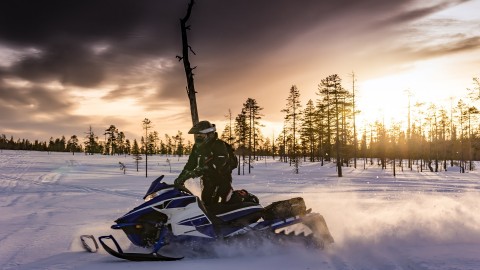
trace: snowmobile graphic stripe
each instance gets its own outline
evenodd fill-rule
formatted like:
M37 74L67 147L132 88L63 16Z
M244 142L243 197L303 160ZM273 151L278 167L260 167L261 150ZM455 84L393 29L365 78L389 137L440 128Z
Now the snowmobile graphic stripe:
M247 233L253 230L253 229L257 223L253 223L255 224L250 224L250 225L234 231L225 236L226 237L230 237L238 235Z
M187 222L198 219L199 218L204 217L206 216L202 214L200 215L186 219L179 222L179 224Z
M158 211L155 207L164 203L168 201L181 200L183 200L189 198L196 198L193 196L184 196L186 197L182 197L173 199L168 198L170 199L163 200L159 202L151 204L141 208L134 210L133 210L120 218L118 219L121 219L125 217L141 211L145 210L149 208L153 208Z
M296 216L294 217L289 218L282 220L282 221L271 224L270 227L275 230L276 229L278 229L300 223L302 222L302 218L300 216Z
M165 205L165 207L163 208L167 209L174 208L185 207L190 204L196 202L196 198L194 197L183 197L180 199L173 199Z
M299 216L295 216L290 218L284 219L274 223L271 223L267 221L263 221L254 223L236 230L225 235L227 236L224 237L230 237L242 234L248 233L249 231L256 230L260 231L269 229L274 230L275 230L279 228L290 226L298 223L302 221L301 220Z
M235 210L221 214L217 215L217 217L222 217L232 214L248 210L255 209L262 209L264 208L260 205L255 205L257 206L252 206L248 207Z
M181 221L177 224L182 225L189 225L198 226L207 225L211 224L207 217L203 214L198 216Z

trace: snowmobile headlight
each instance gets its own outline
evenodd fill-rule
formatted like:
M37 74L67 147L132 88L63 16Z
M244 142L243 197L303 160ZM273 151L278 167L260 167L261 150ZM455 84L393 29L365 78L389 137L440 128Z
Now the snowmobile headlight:
M151 200L167 192L174 190L174 189L172 186L171 188L163 189L156 192L154 192L146 196L144 200L146 202Z
M152 193L147 196L146 196L144 201L147 202L158 196L158 192L153 192L155 193Z

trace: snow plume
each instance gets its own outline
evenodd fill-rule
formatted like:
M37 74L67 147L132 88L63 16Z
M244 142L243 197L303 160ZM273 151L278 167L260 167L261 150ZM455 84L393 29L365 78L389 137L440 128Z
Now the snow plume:
M478 198L478 194L464 193L451 196L452 195L438 194L413 194L397 200L388 200L376 198L365 199L357 195L346 195L339 198L333 194L323 194L321 200L317 198L314 207L314 211L318 211L323 214L336 242L335 247L340 250L355 246L376 246L380 247L399 246L407 247L411 246L457 244L480 244L480 222Z
M253 235L249 236L245 236L238 239L232 239L225 241L220 241L213 245L213 252L214 256L221 258L244 257L256 257L276 254L280 251L280 247L267 238Z
M259 232L259 233L252 232L248 234L231 238L221 239L210 241L211 240L201 241L195 241L183 243L171 243L163 248L161 253L178 256L184 256L186 260L195 259L244 258L257 258L273 256L280 254L285 254L289 253L293 250L298 249L303 250L306 246L298 241L280 242L275 238L273 234Z

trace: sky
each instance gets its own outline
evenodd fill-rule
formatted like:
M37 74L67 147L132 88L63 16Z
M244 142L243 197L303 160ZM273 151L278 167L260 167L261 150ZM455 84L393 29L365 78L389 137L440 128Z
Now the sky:
M252 1L196 0L190 20L189 42L196 55L190 55L190 63L197 67L194 71L200 120L209 120L217 125L221 133L229 111L236 117L247 98L254 98L263 109L264 135L269 137L280 132L284 117L283 112L290 87L295 84L300 91L302 103L319 98L316 94L320 80L332 74L339 74L345 88L351 90L354 72L358 106L361 111L358 124L385 118L400 121L405 118L409 90L413 101L445 103L452 98L463 97L466 89L474 87L472 78L480 76L480 0L435 1L331 0L326 1L306 0L295 1L277 0ZM139 139L142 133L142 119L149 118L159 134L175 135L179 130L185 135L192 124L183 65L175 57L181 54L180 20L185 14L189 0L124 0L40 1L10 0L3 2L0 11L0 134L22 138L46 140L64 135L68 138L73 134L83 138L90 125L98 136L112 124L132 139Z

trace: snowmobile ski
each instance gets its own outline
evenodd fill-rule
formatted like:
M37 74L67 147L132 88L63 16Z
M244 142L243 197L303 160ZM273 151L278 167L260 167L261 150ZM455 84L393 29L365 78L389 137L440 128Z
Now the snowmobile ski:
M97 252L99 248L98 244L93 235L81 235L80 238L83 248L87 251L92 253L96 253ZM94 248L93 248L86 242L92 242L94 246Z
M124 253L120 246L113 236L109 235L110 236L103 236L99 237L100 243L105 250L111 255L118 258L127 260L132 261L174 261L183 259L183 257L170 257L161 255L157 253ZM117 251L114 250L107 245L104 241L104 239L111 239L116 247Z

